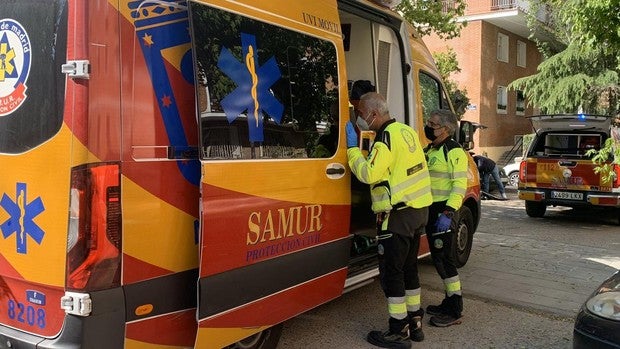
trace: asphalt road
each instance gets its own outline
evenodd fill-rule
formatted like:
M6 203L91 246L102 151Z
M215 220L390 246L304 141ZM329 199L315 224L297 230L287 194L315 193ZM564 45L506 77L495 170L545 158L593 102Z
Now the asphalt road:
M461 280L464 288L464 319L463 324L446 328L431 327L424 318L426 340L421 343L414 343L413 347L436 348L571 348L573 319L581 305L598 284L620 268L620 229L615 223L616 218L597 210L580 211L564 208L549 208L544 218L529 218L525 213L523 202L517 199L515 190L509 190L509 201L483 201L483 216L475 236L471 257L467 265L460 269ZM384 298L377 281L286 322L278 348L374 348L364 340L366 333L373 329L385 329L387 325L387 310ZM422 259L420 263L420 276L423 288L422 305L435 304L443 298L441 283L429 259Z

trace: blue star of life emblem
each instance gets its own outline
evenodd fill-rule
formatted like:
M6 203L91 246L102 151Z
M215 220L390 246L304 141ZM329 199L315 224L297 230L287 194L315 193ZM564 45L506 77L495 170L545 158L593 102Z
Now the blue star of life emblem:
M218 62L218 67L237 84L237 88L222 100L221 104L227 117L228 122L232 123L238 116L247 110L249 133L249 140L253 142L260 142L264 141L262 112L267 114L278 123L280 123L284 109L283 105L274 97L270 90L271 86L281 78L281 73L274 56L263 65L259 67L258 52L255 35L241 33L243 58L241 63L228 48L222 48Z
M17 253L23 254L27 254L27 237L30 236L36 243L40 245L45 234L43 230L34 222L34 218L45 210L42 199L38 197L29 203L27 200L27 185L24 183L17 183L16 188L16 196L14 201L5 194L0 201L0 205L11 217L0 225L0 229L4 239L9 238L12 234L16 234Z

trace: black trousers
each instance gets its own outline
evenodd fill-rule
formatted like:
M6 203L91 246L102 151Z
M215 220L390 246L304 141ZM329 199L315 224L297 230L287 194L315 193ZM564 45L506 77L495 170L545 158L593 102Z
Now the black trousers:
M428 208L422 208L418 209L407 207L399 210L392 210L386 218L388 219L387 230L381 230L382 221L378 218L378 233L379 265L381 285L386 297L405 297L405 290L414 290L420 288L418 273L417 260L420 238L425 230L425 225L428 218Z
M456 211L452 221L450 231L443 234L437 235L437 233L435 225L439 215L445 210L446 201L442 201L440 202L434 202L429 208L429 217L426 229L431 255L435 268L442 279L453 277L458 275L456 264L453 254L451 253L453 243L455 243L454 238L458 216Z

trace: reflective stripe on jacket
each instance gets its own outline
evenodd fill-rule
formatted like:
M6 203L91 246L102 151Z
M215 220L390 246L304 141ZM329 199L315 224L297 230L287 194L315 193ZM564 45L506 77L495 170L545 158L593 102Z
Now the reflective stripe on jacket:
M434 202L447 201L446 205L458 210L462 204L466 192L467 186L468 159L465 152L456 141L449 139L437 147L431 146L427 148L426 152L431 180L432 193Z
M374 213L390 211L394 205L401 203L414 208L428 207L432 202L430 176L422 147L417 135L411 127L394 121L389 121L383 132L379 132L370 152L366 159L358 147L349 148L347 152L349 165L352 171L360 181L371 186L372 209Z

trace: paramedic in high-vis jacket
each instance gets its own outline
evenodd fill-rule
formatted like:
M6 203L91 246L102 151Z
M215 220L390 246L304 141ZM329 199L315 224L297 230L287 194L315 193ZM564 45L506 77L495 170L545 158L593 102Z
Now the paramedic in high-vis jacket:
M358 138L353 125L349 120L346 126L348 163L354 175L362 182L370 185L373 212L377 214L377 232L380 276L381 284L388 302L389 326L388 331L371 331L366 338L372 344L387 348L411 348L411 341L422 341L424 337L421 326L422 317L424 312L420 305L420 288L417 265L420 236L424 233L428 215L428 206L432 203L430 178L422 146L416 132L410 127L391 118L385 99L377 93L369 92L362 96L357 110L358 118L357 124L360 129L368 129L376 131L376 137L366 159L358 146Z
M431 114L424 128L425 135L431 142L425 150L430 173L433 202L429 209L429 219L426 229L432 259L436 269L443 281L445 289L445 297L440 305L431 305L426 308L426 312L431 315L430 323L436 326L444 327L460 323L463 309L461 285L454 257L451 252L456 226L458 219L456 213L461 206L466 192L467 183L468 158L460 144L451 138L457 128L457 116L449 110L434 110Z

